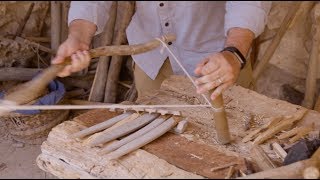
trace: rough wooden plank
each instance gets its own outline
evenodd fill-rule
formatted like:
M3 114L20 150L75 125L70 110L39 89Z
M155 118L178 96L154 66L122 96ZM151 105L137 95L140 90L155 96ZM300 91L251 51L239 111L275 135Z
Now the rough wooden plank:
M199 143L188 140L183 137L169 133L167 133L162 137L141 148L172 164L178 167L187 171L196 173L205 177L212 178L223 178L226 176L228 169L221 169L216 171L212 171L211 169L226 164L231 163L235 163L235 167L243 170L247 170L246 169L243 159L235 156L225 154L219 151L214 147Z

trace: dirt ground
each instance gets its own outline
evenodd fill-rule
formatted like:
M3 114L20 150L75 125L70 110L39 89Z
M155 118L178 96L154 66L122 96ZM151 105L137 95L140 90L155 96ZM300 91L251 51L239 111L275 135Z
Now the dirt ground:
M36 164L36 159L40 152L40 145L29 145L20 143L13 140L10 136L6 130L4 123L0 121L0 175L0 179L5 179L9 178L12 179L21 178L44 179L58 179L49 173L47 173L39 168Z

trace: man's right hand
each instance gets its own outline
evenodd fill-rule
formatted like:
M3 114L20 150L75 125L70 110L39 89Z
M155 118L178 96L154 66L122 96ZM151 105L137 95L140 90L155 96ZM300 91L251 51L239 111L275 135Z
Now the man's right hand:
M69 30L69 34L67 40L60 45L57 51L56 57L53 58L51 62L53 64L59 64L63 62L65 58L71 56L71 61L72 59L71 65L67 65L58 75L60 77L65 77L70 75L71 73L80 71L84 69L89 66L90 60L90 56L88 52L90 43L94 34L96 30L96 25L88 21L82 20L74 20L70 25Z

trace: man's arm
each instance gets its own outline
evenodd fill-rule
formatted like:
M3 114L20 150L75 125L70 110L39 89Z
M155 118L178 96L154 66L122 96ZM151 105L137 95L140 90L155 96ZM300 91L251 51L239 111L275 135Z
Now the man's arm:
M71 65L68 65L57 75L61 77L69 76L71 73L80 71L88 66L89 66L90 60L91 59L87 50L88 50L94 35L100 33L103 29L109 17L109 10L111 6L112 1L105 2L101 1L78 1L74 2L71 2L69 13L68 21L69 25L69 32L67 40L60 45L57 51L57 56L50 62L53 64L58 64L63 62L66 57L71 56L72 61Z
M235 47L246 57L251 47L253 39L263 32L264 27L266 23L267 16L271 7L271 2L254 1L246 2L242 1L236 2L226 2L225 29L226 41L224 47L232 46ZM212 89L215 89L211 95L211 99L215 99L219 95L226 89L234 84L239 76L241 63L233 53L228 51L225 51L216 53L203 60L203 62L199 64L195 70L195 74L203 76L196 80L196 84L198 85L197 92L202 93L206 92Z

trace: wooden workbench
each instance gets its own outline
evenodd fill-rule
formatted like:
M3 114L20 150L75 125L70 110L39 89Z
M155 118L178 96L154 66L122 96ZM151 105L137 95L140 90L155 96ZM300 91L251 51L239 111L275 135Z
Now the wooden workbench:
M98 147L92 148L88 147L79 142L68 137L70 134L103 121L118 114L107 110L92 110L73 119L65 122L55 127L50 133L47 140L42 144L41 149L42 153L37 157L37 163L40 168L55 175L60 178L224 178L227 173L228 168L212 172L210 169L233 162L236 162L236 168L245 171L249 169L245 164L245 158L250 161L250 150L252 142L242 143L241 140L246 134L243 117L246 114L250 113L256 116L251 128L260 126L265 123L267 117L271 117L279 115L289 115L295 112L302 107L279 100L269 98L250 90L238 86L234 86L228 90L224 94L225 105L231 133L233 140L232 144L228 145L220 145L216 142L215 137L214 122L211 108L174 108L181 111L182 115L189 121L189 125L185 133L178 135L171 133L166 133L165 135L140 149L125 156L114 162L107 161L104 156L96 155L102 149ZM201 96L197 95L194 88L191 83L186 77L180 76L172 76L163 83L160 90L153 92L137 101L142 104L146 103L153 104L199 104L204 102ZM314 123L319 130L320 126L320 114L315 111L308 111L304 118L300 123L306 125ZM263 144L267 147L268 143ZM276 162L276 155L274 159Z

